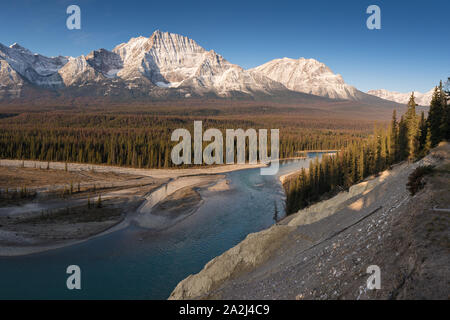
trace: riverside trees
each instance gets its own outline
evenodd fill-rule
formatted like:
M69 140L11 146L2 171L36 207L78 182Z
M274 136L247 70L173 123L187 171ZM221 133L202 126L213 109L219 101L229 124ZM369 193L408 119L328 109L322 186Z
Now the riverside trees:
M428 118L426 119L423 111L420 117L416 114L414 94L411 95L406 113L398 120L394 109L391 123L387 129L375 128L374 134L366 141L351 144L335 156L324 155L320 163L317 159L311 162L308 170L303 169L296 177L286 182L284 186L287 194L286 203L286 210L287 214L293 213L325 197L345 189L371 175L376 174L386 169L391 165L407 159L416 160L426 155L431 148L437 145L440 141L450 139L449 132L450 107L448 103L448 94L443 90L442 81L434 92L430 107Z

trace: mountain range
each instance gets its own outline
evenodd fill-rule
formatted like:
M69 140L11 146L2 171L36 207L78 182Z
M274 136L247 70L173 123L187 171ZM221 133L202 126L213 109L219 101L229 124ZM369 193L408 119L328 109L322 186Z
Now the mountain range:
M376 90L371 90L367 92L367 93L378 97L387 100L396 102L402 104L407 104L411 96L412 92L406 93L402 93L393 91L389 91L384 89L380 89ZM431 101L434 90L434 88L425 93L414 92L415 102L419 105L425 106L429 106Z
M263 99L270 98L284 98L308 100L326 99L359 101L374 104L387 103L385 99L404 103L391 95L370 91L368 95L345 83L341 75L333 73L325 64L313 59L277 59L255 68L248 70L229 62L213 50L208 51L190 38L180 35L157 30L148 38L140 36L118 45L113 50L100 49L78 57L48 57L32 52L16 43L8 47L0 43L0 101L32 98L44 95L55 99L63 97L87 97L121 99L184 99L194 97L237 98Z

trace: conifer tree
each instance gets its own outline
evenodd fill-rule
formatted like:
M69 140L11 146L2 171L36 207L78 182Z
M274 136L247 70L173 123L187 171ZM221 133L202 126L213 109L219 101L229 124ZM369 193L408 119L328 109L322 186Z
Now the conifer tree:
M389 150L390 157L390 161L389 161L391 164L396 162L397 161L399 157L398 142L398 125L396 117L396 111L394 108L393 112L392 119L390 127L390 152Z
M441 131L441 124L443 116L443 112L441 94L440 90L436 86L431 101L427 121L430 129L431 139L431 147L435 146L440 142L442 138Z
M418 127L417 122L416 107L417 105L415 101L414 92L411 95L411 96L407 105L408 106L407 111L405 115L405 119L407 127L408 133L409 156L412 159L417 152L419 147L416 140L417 136Z
M431 142L431 131L429 127L427 129L426 142L425 140L424 150L424 154L426 154L430 151L432 143Z
M428 152L425 148L427 137L428 131L429 133L427 122L423 111L422 111L418 125L418 129L415 138L415 145L416 145L415 149L414 158L420 158L426 155L427 151Z
M450 140L450 107L449 102L450 78L449 78L446 84L446 88L443 88L442 82L441 80L439 88L440 92L440 97L442 112L442 119L440 127L441 139Z
M398 143L399 157L396 161L401 161L405 159L409 156L410 152L409 145L409 140L407 123L402 116L399 123L398 138Z

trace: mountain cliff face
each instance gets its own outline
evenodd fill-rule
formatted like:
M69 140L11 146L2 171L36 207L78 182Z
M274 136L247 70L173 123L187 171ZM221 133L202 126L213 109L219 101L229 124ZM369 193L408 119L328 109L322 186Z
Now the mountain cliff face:
M22 77L26 79L31 83L46 88L58 88L62 86L61 78L58 75L58 70L68 62L68 57L55 57L49 58L39 54L35 54L16 43L8 47L0 44L0 59L4 60Z
M279 59L250 70L245 70L239 66L231 63L213 50L207 51L193 40L181 35L166 32L156 31L148 38L140 36L118 45L111 51L104 49L95 50L85 56L73 57L47 57L32 52L17 44L7 47L0 44L0 61L2 69L0 75L0 99L13 99L24 96L24 88L30 87L34 95L47 94L65 97L118 97L122 99L147 98L224 97L230 98L239 97L269 97L315 101L320 97L382 103L381 99L363 93L345 83L340 75L333 74L329 68L314 59Z
M411 93L403 93L385 90L386 89L381 89L377 90L371 90L367 92L367 93L380 98L387 100L392 101L403 104L407 104L410 98ZM429 91L425 93L414 92L415 100L418 105L429 106L431 101L434 90L434 88Z
M11 66L7 61L0 58L0 99L5 98L16 98L20 96L24 82L20 76Z

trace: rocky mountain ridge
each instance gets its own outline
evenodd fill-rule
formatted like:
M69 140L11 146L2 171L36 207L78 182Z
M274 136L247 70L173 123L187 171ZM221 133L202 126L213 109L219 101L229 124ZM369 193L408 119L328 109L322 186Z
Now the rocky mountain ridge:
M108 97L125 99L144 98L170 98L181 99L193 97L202 98L208 97L231 98L287 98L292 100L315 101L320 98L336 100L349 100L383 104L387 102L376 97L364 93L346 84L340 75L334 73L325 65L313 59L277 59L256 68L246 70L239 66L231 63L213 50L206 50L195 41L185 36L157 30L149 38L140 36L118 45L110 51L106 49L100 49L78 57L48 57L32 52L16 43L8 47L0 44L0 100L27 98L27 93L32 92L36 96L47 94L50 97L94 97L99 98Z

